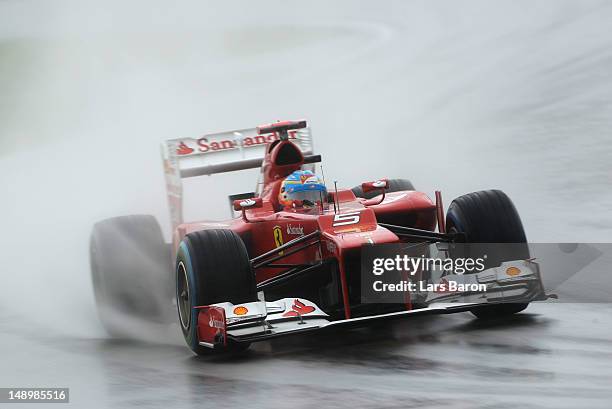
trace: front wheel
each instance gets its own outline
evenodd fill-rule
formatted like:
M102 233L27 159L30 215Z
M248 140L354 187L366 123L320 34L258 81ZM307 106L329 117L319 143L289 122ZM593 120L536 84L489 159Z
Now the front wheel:
M199 355L223 352L235 352L246 349L249 345L228 343L227 350L211 349L199 344L197 332L197 322L199 310L193 307L225 302L237 304L257 301L257 295L255 279L246 248L241 238L234 231L221 229L199 231L188 234L180 244L177 254L175 270L176 274L176 297L179 322L186 342L193 352Z
M464 195L454 200L450 205L447 213L446 222L447 231L451 233L463 233L466 243L516 243L506 249L501 258L491 257L486 261L493 266L498 266L502 260L524 260L529 258L529 251L523 226L517 210L508 196L500 190L486 190ZM506 303L496 305L481 307L471 310L476 317L487 319L515 314L527 308L528 304L524 303Z

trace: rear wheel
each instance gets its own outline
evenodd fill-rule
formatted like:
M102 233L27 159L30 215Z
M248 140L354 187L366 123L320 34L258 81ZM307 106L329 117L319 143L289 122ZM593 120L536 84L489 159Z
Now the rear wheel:
M450 205L447 213L446 222L447 231L451 233L463 233L467 243L520 243L504 249L504 253L498 257L494 256L487 259L487 265L492 266L498 266L502 260L523 260L529 258L529 251L523 226L517 211L509 197L503 192L499 190L487 190L464 195L454 200ZM479 318L491 318L513 314L524 310L528 304L524 303L508 303L478 308L470 311Z
M387 193L407 190L411 191L415 190L413 184L409 180L405 179L389 179L389 187L386 191ZM368 199L370 199L380 194L380 191L372 191L364 193L361 186L356 186L351 189L357 198L358 197Z
M90 260L92 283L99 317L108 334L115 337L133 337L133 321L157 323L168 323L171 309L170 273L171 269L170 246L164 242L159 224L153 216L145 215L131 215L108 219L95 224L90 239Z
M242 344L228 344L228 349L224 351L209 348L199 345L197 333L197 323L198 311L195 306L209 305L221 302L229 302L235 304L257 301L257 295L255 279L246 248L241 238L234 231L221 229L213 229L194 232L187 235L180 244L177 254L176 265L176 292L179 321L186 342L193 352L199 355L222 352L234 352L245 349L249 346Z

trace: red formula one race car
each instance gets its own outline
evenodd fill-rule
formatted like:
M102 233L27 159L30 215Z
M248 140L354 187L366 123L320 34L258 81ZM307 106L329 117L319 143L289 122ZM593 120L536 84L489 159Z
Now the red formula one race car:
M91 241L92 276L101 319L110 334L123 335L130 329L121 326L121 316L138 317L162 323L176 320L176 311L171 319L167 307L175 303L179 324L189 347L197 354L242 350L253 342L290 334L348 325L362 325L372 320L424 314L470 311L480 317L502 316L522 311L530 301L546 299L537 263L530 259L522 223L510 199L499 190L475 192L459 197L452 202L445 218L440 193L436 192L434 202L403 179L372 181L351 189L328 189L314 170L321 157L313 154L311 133L305 121L284 121L254 128L209 135L196 139L169 140L164 146L164 162L173 230L172 244L165 244L158 224L152 216L125 216L99 222L94 228ZM364 271L361 267L363 251L382 244L425 245L451 258L450 246L460 242L481 243L518 243L511 258L469 274L425 268L410 278L421 287L405 292L402 302L368 302L362 295ZM182 222L182 178L248 169L261 167L261 175L255 192L229 196L234 218L219 222ZM431 291L429 284L449 281L454 278L465 285L452 291ZM469 285L484 286L487 291L476 293Z

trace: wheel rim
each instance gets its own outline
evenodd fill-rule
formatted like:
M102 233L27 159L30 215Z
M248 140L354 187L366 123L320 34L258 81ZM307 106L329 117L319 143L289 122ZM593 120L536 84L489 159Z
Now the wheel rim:
M190 325L191 317L191 305L189 284L186 269L182 261L178 264L177 273L177 303L180 321L183 329L188 330Z

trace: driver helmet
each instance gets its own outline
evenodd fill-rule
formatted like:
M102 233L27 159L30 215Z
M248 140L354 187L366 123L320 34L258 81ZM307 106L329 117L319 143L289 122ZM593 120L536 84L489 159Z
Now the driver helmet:
M327 199L327 190L320 178L311 171L307 170L297 170L285 178L281 184L278 200L281 206L285 208L291 208L295 209L306 208L306 209L313 208L319 203L324 204Z

